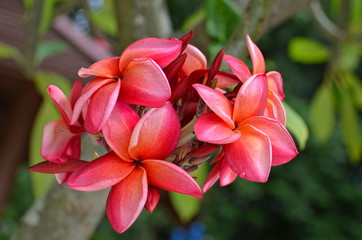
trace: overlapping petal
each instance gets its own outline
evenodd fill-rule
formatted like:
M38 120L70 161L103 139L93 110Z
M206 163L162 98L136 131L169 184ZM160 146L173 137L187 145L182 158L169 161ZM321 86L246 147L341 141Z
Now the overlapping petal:
M108 196L106 208L106 213L109 220L114 229L118 232L121 233L128 229L138 217L146 203L148 193L148 189L146 173L144 169L141 167L135 169L124 179L119 183L112 188Z
M281 102L285 97L283 89L283 81L282 77L280 73L275 71L271 71L266 74L268 79L268 88L278 95L278 97L280 98Z
M244 121L243 124L249 124L253 126L261 131L267 135L270 140L272 148L272 165L278 165L283 164L289 161L295 157L298 153L297 149L293 140L291 136L285 127L281 123L276 120L268 118L262 117L254 117Z
M207 113L198 118L195 124L194 130L197 137L200 141L217 144L226 144L231 143L237 140L240 136L240 132L234 131L226 124L224 120L223 120L213 113Z
M77 122L85 106L94 93L105 85L106 85L115 81L114 79L105 79L101 78L97 77L99 78L95 78L90 82L86 85L82 91L81 95L77 101L74 106L73 113L70 124L73 125Z
M99 133L103 125L108 118L112 111L115 105L118 98L121 82L117 80L116 82L112 82L106 85L104 85L95 92L92 96L89 103L85 120L84 126L87 131L94 134Z
M200 188L196 182L186 171L179 167L173 164L166 161L160 160L145 160L141 163L147 173L147 177L148 183L152 186L163 189L180 193L187 194L193 196L197 198L202 198L202 193Z
M128 103L140 105L150 107L161 107L170 98L171 94L171 90L167 79L161 68L151 59L144 58L131 61L128 65L124 72L124 76L122 80L122 86L120 94L120 99Z
M56 163L48 161L44 161L32 166L28 168L28 171L34 172L45 173L53 174L60 173L72 172L79 168L84 166L88 164L89 162L81 160L70 160L64 163Z
M213 168L207 177L203 185L202 189L205 194L216 182L219 179L220 175L220 168L221 164L219 161Z
M233 115L233 119L237 124L241 121L250 117L255 116L262 115L264 111L266 104L268 93L267 79L265 74L258 74L254 75L245 82L240 89L236 97L234 107Z
M68 126L63 119L59 119L51 122L45 125L43 132L41 152L42 157L47 160L57 163L63 163L67 161L72 155L72 151L80 151L73 148L80 148L80 135L71 133L68 128Z
M187 55L186 59L182 67L182 69L187 77L190 73L198 69L205 69L207 65L207 61L205 56L199 49L192 45L188 44L185 50L185 51Z
M152 38L146 38L137 41L127 47L123 52L120 58L119 69L123 72L131 61L138 58L149 58L153 60L162 68L166 66L174 60L181 53L182 41L175 39L168 40L164 39Z
M104 189L112 186L116 184L129 175L133 171L135 166L131 163L123 160L118 157L118 155L113 152L110 152L91 162L86 166L79 169L75 171L67 181L69 187L73 189L84 191L94 191Z
M180 123L177 115L171 103L167 102L163 107L149 110L140 120L134 128L129 147L129 153L133 159L165 159L175 148L179 140L181 129Z
M246 44L251 58L252 62L253 69L252 74L265 73L266 70L264 58L260 50L257 46L251 39L249 35L246 35Z
M264 114L264 116L270 117L275 119L285 126L286 126L286 113L283 105L280 99L273 91L269 90L268 93L268 97L266 107L266 111Z
M152 213L155 208L157 205L160 199L160 193L158 189L153 187L149 187L148 189L148 193L147 200L145 204L145 209L151 213Z
M220 186L226 186L232 183L236 179L238 175L233 171L225 160L223 160L219 163L221 164L220 169Z
M82 68L78 71L78 75L85 78L88 77L93 76L97 76L105 78L114 78L121 77L121 73L119 69L119 65L120 57L111 57L99 61L93 64L88 68Z
M47 90L50 96L55 104L61 115L66 124L69 125L72 114L72 108L67 98L61 90L57 87L53 85L49 85L47 88Z
M232 106L230 102L223 94L218 91L201 84L194 84L193 86L197 91L200 96L215 114L225 121L225 123L230 127L228 128L234 129L235 127L233 120L231 119L232 111Z
M231 169L235 172L241 177L251 181L262 182L266 182L268 178L270 172L272 161L272 153L271 144L268 136L261 131L252 126L248 124L243 124L239 129L241 133L241 137L236 141L232 143L228 144L224 146L225 155L225 159L228 163Z
M134 128L139 120L140 119L138 115L130 106L126 104L121 101L117 101L117 102L112 112L107 121L103 126L102 130L104 137L108 144L114 152L124 160L132 161L131 157L129 154L128 149L132 133Z
M238 78L240 81L244 82L251 77L251 73L247 65L242 61L230 55L226 55L225 54L224 59L232 71Z

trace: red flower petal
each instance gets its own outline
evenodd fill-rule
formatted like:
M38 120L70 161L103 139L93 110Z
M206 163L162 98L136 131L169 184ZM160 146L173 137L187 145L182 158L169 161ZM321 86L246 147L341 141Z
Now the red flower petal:
M246 42L247 46L252 62L253 70L252 74L265 73L266 70L264 58L260 50L254 42L253 43L251 39L248 34L247 36L246 34Z
M129 152L133 159L164 159L170 155L178 143L181 132L180 122L176 113L173 108L171 103L167 102L163 107L149 110L140 120L135 127L131 139L129 147Z
M282 125L286 126L286 113L283 105L280 99L273 91L269 90L268 93L268 97L266 107L266 111L264 112L264 116L270 117L275 119L279 121Z
M226 186L230 184L236 179L238 175L230 168L227 162L227 161L224 160L219 163L221 164L220 171L220 186Z
M141 167L134 169L128 176L119 183L113 187L110 192L107 200L106 209L106 213L109 220L112 226L117 232L121 233L128 229L133 223L137 218L145 205L148 193L148 188L146 174L145 170Z
M244 82L251 77L251 73L247 65L242 61L230 55L226 55L225 54L224 59L229 66L233 73L237 76L240 81Z
M195 124L194 130L197 137L200 141L217 144L225 144L230 143L236 141L240 137L240 133L238 131L234 131L220 118L216 114L212 113L207 113L198 118Z
M175 39L168 40L155 38L146 38L137 41L127 47L123 52L120 58L119 69L123 72L131 61L138 58L149 58L156 62L161 68L165 67L175 59L181 53L182 41Z
M152 213L155 208L157 205L160 199L160 193L158 189L153 187L149 187L148 192L147 200L145 206L146 210Z
M121 159L113 152L109 152L101 157L92 161L86 166L79 169L72 174L68 180L68 186L73 189L84 191L95 191L107 188L112 186L116 184L126 177L131 173L135 166L132 164Z
M268 178L270 172L272 159L272 155L271 144L269 138L262 132L254 127L250 125L243 124L239 129L241 133L241 137L235 142L228 144L224 146L225 155L225 159L228 163L231 169L235 172L241 177L251 181L262 182L266 182Z
M57 87L53 85L49 85L47 88L47 90L49 94L59 111L63 119L67 125L69 125L72 114L72 108L67 98L61 90Z
M86 85L82 91L81 95L77 101L74 106L73 113L70 124L72 125L76 124L83 110L83 109L88 102L91 97L97 90L101 88L105 85L111 83L112 83L116 80L112 79L94 78L93 80Z
M197 198L202 198L202 193L200 188L196 182L186 171L179 167L169 162L161 160L143 160L142 165L145 169L147 173L148 184L157 187L163 189L193 196Z
M72 172L79 168L88 164L89 162L81 160L70 160L64 163L57 163L46 161L37 164L28 168L28 171L34 172L45 173L53 174L57 173L61 173Z
M116 81L103 86L94 93L90 99L84 124L84 126L87 132L95 134L99 132L111 113L116 103L120 89L120 81Z
M220 175L220 168L221 164L219 161L213 168L206 179L204 184L203 185L202 189L205 194L216 182L219 179Z
M160 107L164 105L166 101L170 98L171 94L170 86L166 77L162 70L153 60L149 59L138 59L130 62L124 72L124 76L122 80L122 85L120 95L120 99L128 103L140 105L150 107Z
M41 152L42 157L47 160L57 163L63 163L67 161L72 155L72 151L80 151L75 148L80 148L80 135L71 133L68 128L67 124L65 123L63 119L59 119L61 120L56 120L49 123L45 125L43 132Z
M74 84L71 91L69 98L69 102L71 106L72 110L76 102L80 96L82 91L83 85L82 87L82 82L78 79Z
M232 106L229 100L221 93L220 92L206 86L199 84L194 84L193 86L197 91L200 96L215 114L225 121L225 123L230 127L228 128L234 129L235 127L233 120L231 119L232 111Z
M129 154L128 149L132 133L134 128L139 120L140 119L138 115L130 106L126 104L121 101L117 101L117 102L112 112L107 121L103 126L102 131L105 139L107 143L114 152L123 159L128 161L132 161L131 157Z
M112 78L121 77L121 73L119 69L119 65L120 57L110 57L112 58L107 58L94 63L88 68L81 68L78 72L79 76L84 78L92 76L97 76L107 78Z
M278 95L278 97L280 98L281 102L285 97L283 89L283 81L282 77L280 73L275 71L270 71L272 72L268 72L266 75L268 79L268 88Z
M188 44L185 50L187 57L185 62L183 66L182 65L182 70L183 70L186 76L187 76L192 72L198 69L205 69L207 65L207 61L205 56L204 55L199 49L192 45Z
M241 121L250 117L255 116L262 115L265 109L268 94L267 81L266 75L261 74L257 74L259 75L254 75L245 82L239 90L235 100L233 115L233 120L237 123Z
M295 157L298 153L297 149L293 140L286 128L282 124L276 120L268 118L262 117L254 117L244 121L243 124L249 124L253 126L261 131L267 135L271 142L272 150L272 165L278 165L283 164L289 161Z

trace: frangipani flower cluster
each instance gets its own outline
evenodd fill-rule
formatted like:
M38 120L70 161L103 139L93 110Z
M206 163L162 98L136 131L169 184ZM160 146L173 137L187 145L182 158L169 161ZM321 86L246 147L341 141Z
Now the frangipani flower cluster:
M110 188L106 208L107 217L115 230L121 233L130 227L145 207L151 213L160 201L160 189L190 195L199 199L218 179L222 187L234 181L238 176L251 181L266 182L272 166L283 164L294 158L298 153L292 138L285 127L286 123L285 111L282 102L284 98L282 77L278 72L265 72L265 65L262 53L247 35L246 39L253 66L252 72L244 62L232 56L224 55L223 50L218 54L208 70L206 59L201 51L189 43L193 34L192 32L179 39L167 39L148 38L137 41L126 48L120 57L113 57L99 61L87 68L81 68L78 73L80 77L94 77L83 87L80 80L76 81L68 99L57 86L48 86L48 91L63 118L49 123L44 128L41 153L45 161L29 168L30 171L55 174L59 183L65 183L70 188L82 191L94 191ZM82 134L90 134L98 144L104 145L108 152L90 162L81 158L81 139ZM201 189L191 174L200 164L215 164ZM232 73L223 72L218 69L224 60L230 68ZM211 156L216 156L210 163Z

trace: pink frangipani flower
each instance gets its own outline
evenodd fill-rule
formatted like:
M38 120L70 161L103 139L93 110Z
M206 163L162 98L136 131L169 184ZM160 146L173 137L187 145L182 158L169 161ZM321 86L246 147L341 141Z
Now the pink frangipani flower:
M288 162L297 155L297 150L292 138L284 126L276 120L263 116L266 105L268 94L268 88L266 74L255 74L245 81L238 92L233 105L223 94L216 90L200 84L193 85L201 97L213 112L204 114L196 121L195 128L195 134L200 141L217 144L223 144L223 150L225 154L224 159L230 168L241 177L253 181L262 182L266 182L270 172L271 166L278 165Z
M73 173L67 182L70 188L85 191L93 191L111 187L107 202L106 211L109 221L116 231L121 233L128 229L142 211L143 207L150 211L156 207L159 197L158 188L190 195L199 198L203 197L201 190L193 178L181 168L164 160L174 151L180 136L180 123L171 103L167 102L163 107L150 109L141 119L131 107L118 100L114 109L102 129L105 139L113 151L91 162L86 166L79 169Z
M85 77L96 76L92 81L85 86L80 97L75 106L75 113L70 123L74 123L81 112L85 104L89 102L87 113L85 119L85 129L91 133L98 133L110 115L117 100L118 99L131 104L135 104L150 107L162 107L171 95L170 87L167 79L162 69L173 61L181 52L182 41L175 39L169 40L153 38L147 38L135 42L126 48L120 57L114 57L105 59L95 63L88 68L81 68L78 73L80 77Z

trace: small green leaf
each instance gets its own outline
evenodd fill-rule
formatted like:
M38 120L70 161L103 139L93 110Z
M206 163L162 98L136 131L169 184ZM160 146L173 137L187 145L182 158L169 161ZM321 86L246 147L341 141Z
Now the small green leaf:
M184 22L180 29L182 33L183 32L188 32L189 30L194 28L206 18L206 13L204 8L200 8L200 9L196 11L188 17L187 18Z
M186 224L193 220L194 217L199 213L200 209L201 201L203 200L187 195L173 192L169 192L169 195L171 203L177 214L182 222ZM202 184L205 180L207 175L207 168L206 164L202 164L192 175L195 177L198 184Z
M358 109L362 110L362 81L357 75L352 72L346 72L342 74L342 78L346 83L351 94L354 104Z
M58 41L47 41L45 42L41 42L38 46L37 51L35 57L36 62L39 64L46 58L57 54L65 51L66 49L67 51L68 46L66 43Z
M340 49L340 54L338 60L338 67L343 70L346 71L355 71L357 68L359 64L360 60L360 52L355 50L358 49L358 44L353 42L345 42Z
M18 49L13 46L0 41L0 59L5 58L3 59L9 58L15 60L21 67L24 60L24 58L23 56Z
M315 40L309 38L303 37L294 37L290 42L288 48L288 50L290 58L296 62L306 64L315 64L322 63L326 62L329 58L330 54L329 49L323 44Z
M353 163L358 163L361 161L362 151L362 140L360 132L359 119L356 109L354 108L352 100L350 94L344 85L340 87L341 93L341 121L343 137L346 145L348 154L349 154L350 158Z
M301 116L294 110L284 101L283 100L283 104L286 112L287 123L287 127L290 132L291 132L298 142L299 146L299 149L302 150L305 148L309 135L309 131L307 126L305 122Z
M324 83L319 88L316 92L311 102L310 111L311 129L317 141L322 143L328 140L332 133L334 129L335 125L335 103L334 89L330 84Z

